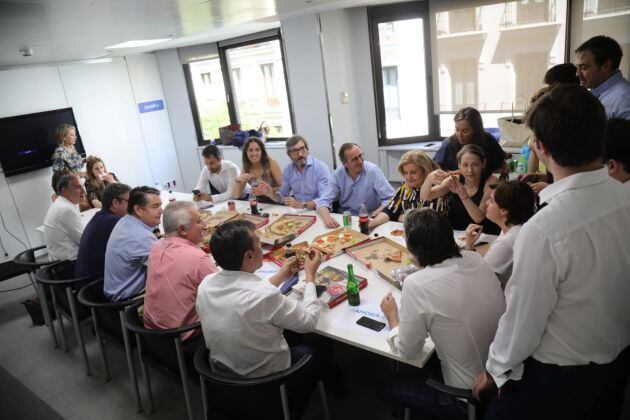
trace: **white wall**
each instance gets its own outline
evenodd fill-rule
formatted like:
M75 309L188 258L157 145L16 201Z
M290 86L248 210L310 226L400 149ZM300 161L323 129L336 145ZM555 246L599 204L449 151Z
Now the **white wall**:
M375 105L369 39L367 12L365 7L332 11L321 15L321 22L327 86L335 145L337 150L344 142L353 142L360 145L367 160L378 164L378 144ZM341 91L349 92L349 103L343 104L341 98Z
M176 48L157 51L156 56L158 68L167 106L173 139L183 180L184 191L191 191L195 186L201 167L199 163L197 151L198 143L183 70Z
M157 111L145 114L139 114L136 102L163 98L155 60L151 55L130 58L129 69L125 60L121 58L106 62L92 63L74 63L0 71L0 117L5 117L67 107L73 108L78 127L87 153L98 155L103 158L109 170L116 173L122 181L132 186L153 184L170 178L181 179L170 132L170 125L166 111ZM0 174L0 209L10 230L30 247L41 244L41 235L34 229L42 224L50 202L51 188L50 183L52 172L50 167L14 176L6 179ZM0 235L11 257L24 248L0 227Z
M296 126L295 131L305 137L309 142L311 154L326 163L329 167L333 169L333 152L328 117L328 113L324 74L322 63L322 55L320 45L317 15L309 15L301 17L283 20L281 24L290 93Z

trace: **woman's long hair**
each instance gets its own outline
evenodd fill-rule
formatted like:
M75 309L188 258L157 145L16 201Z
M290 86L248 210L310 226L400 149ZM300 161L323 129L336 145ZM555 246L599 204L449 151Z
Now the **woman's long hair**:
M260 160L264 170L269 168L269 157L264 144L260 138L252 136L245 143L243 147L242 158L243 172L250 173L252 168L252 163L249 159L247 155L247 151L251 143L257 143L261 150L261 158Z

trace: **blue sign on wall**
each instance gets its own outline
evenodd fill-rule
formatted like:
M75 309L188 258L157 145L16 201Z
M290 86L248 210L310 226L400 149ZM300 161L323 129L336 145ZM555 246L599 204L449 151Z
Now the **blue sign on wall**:
M162 100L153 100L155 101L151 101L138 103L139 112L144 113L162 110L164 109L164 101Z

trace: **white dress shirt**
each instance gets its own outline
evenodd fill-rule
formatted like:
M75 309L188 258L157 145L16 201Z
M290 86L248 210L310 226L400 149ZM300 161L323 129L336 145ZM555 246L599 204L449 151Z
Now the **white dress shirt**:
M216 364L240 375L248 377L259 377L287 369L291 364L290 350L283 336L283 328L299 332L310 332L314 330L318 321L321 308L312 281L306 284L303 300L289 299L280 293L280 289L254 274L240 271L225 270L219 273L208 275L199 286L197 294L196 309L200 319L206 344L210 351L210 361L215 369Z
M507 310L500 320L498 330L490 349L487 369L499 387L509 379L518 380L522 377L524 360L531 356L543 363L565 366L572 365L583 365L593 362L600 364L611 362L630 342L630 192L622 184L608 176L607 169L603 169L575 174L555 182L540 192L540 200L549 204L523 225L515 243L513 273L506 287Z
M503 231L499 236L490 246L484 257L485 260L498 277L503 287L504 287L511 275L513 263L513 249L514 243L522 225L514 225L504 235Z
M48 249L49 257L55 260L76 260L78 252L81 236L84 228L78 204L74 204L62 196L59 196L52 204L47 213L44 222L43 234L45 243Z
M475 379L483 370L488 353L488 349L496 331L498 321L505 308L505 300L498 281L495 275L479 254L469 251L462 251L462 257L451 258L439 264L427 267L409 276L405 280L402 293L399 326L390 331L388 341L392 350L407 358L414 358L420 356L427 334L433 340L440 361L444 380L447 385L464 388L471 388Z
M212 195L212 202L219 202L227 200L231 197L232 190L237 177L240 175L240 170L237 165L230 161L225 160L221 160L221 168L219 173L213 173L208 170L207 166L204 165L197 182L195 189L210 194L209 182L221 193Z

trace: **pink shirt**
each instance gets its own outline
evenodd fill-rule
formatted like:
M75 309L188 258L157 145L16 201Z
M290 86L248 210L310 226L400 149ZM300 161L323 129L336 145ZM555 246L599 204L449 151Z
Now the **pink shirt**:
M198 286L207 275L219 271L210 256L205 253L189 241L179 237L172 236L161 239L154 244L149 255L148 262L144 311L144 327L165 329L174 328L192 324L199 321L195 308ZM183 340L198 334L198 330L182 334Z

